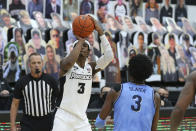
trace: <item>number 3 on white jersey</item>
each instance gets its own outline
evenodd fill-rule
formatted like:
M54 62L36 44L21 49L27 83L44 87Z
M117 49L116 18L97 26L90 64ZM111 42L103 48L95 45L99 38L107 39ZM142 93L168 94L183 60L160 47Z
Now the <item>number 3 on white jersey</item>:
M84 94L85 87L85 83L78 83L79 88L77 92L80 94Z

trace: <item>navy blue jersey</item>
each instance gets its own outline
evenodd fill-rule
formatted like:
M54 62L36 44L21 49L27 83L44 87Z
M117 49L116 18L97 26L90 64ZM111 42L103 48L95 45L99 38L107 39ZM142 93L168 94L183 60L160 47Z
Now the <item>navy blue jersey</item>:
M120 95L114 104L114 131L131 131L129 130L136 131L151 131L152 123L155 113L154 93L154 89L146 85L138 85L128 82L130 83L126 83L122 84L121 93Z

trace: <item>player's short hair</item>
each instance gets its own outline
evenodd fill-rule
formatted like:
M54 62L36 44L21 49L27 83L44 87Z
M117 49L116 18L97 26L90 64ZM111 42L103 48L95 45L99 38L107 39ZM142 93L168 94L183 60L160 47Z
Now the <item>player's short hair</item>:
M148 56L141 54L139 54L133 57L133 58L129 60L129 68L128 66L129 75L136 81L142 82L146 79L150 77L153 71L153 65L151 60Z
M30 63L31 59L31 57L34 56L40 56L41 57L41 61L42 61L42 57L39 53L33 52L35 53L30 54L28 59Z

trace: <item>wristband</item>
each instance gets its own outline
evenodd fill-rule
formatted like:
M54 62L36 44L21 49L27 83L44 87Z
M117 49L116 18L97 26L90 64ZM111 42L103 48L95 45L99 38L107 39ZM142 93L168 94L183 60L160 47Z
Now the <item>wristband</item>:
M99 113L96 119L95 126L98 128L103 128L105 124L106 120L102 120L99 115Z

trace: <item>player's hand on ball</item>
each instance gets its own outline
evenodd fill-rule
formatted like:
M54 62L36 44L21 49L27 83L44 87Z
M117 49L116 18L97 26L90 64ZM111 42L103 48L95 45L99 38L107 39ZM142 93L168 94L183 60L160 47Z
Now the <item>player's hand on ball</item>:
M92 19L94 23L95 29L98 33L100 36L104 34L103 30L99 24L98 23L96 19L95 19L90 15L89 15Z

